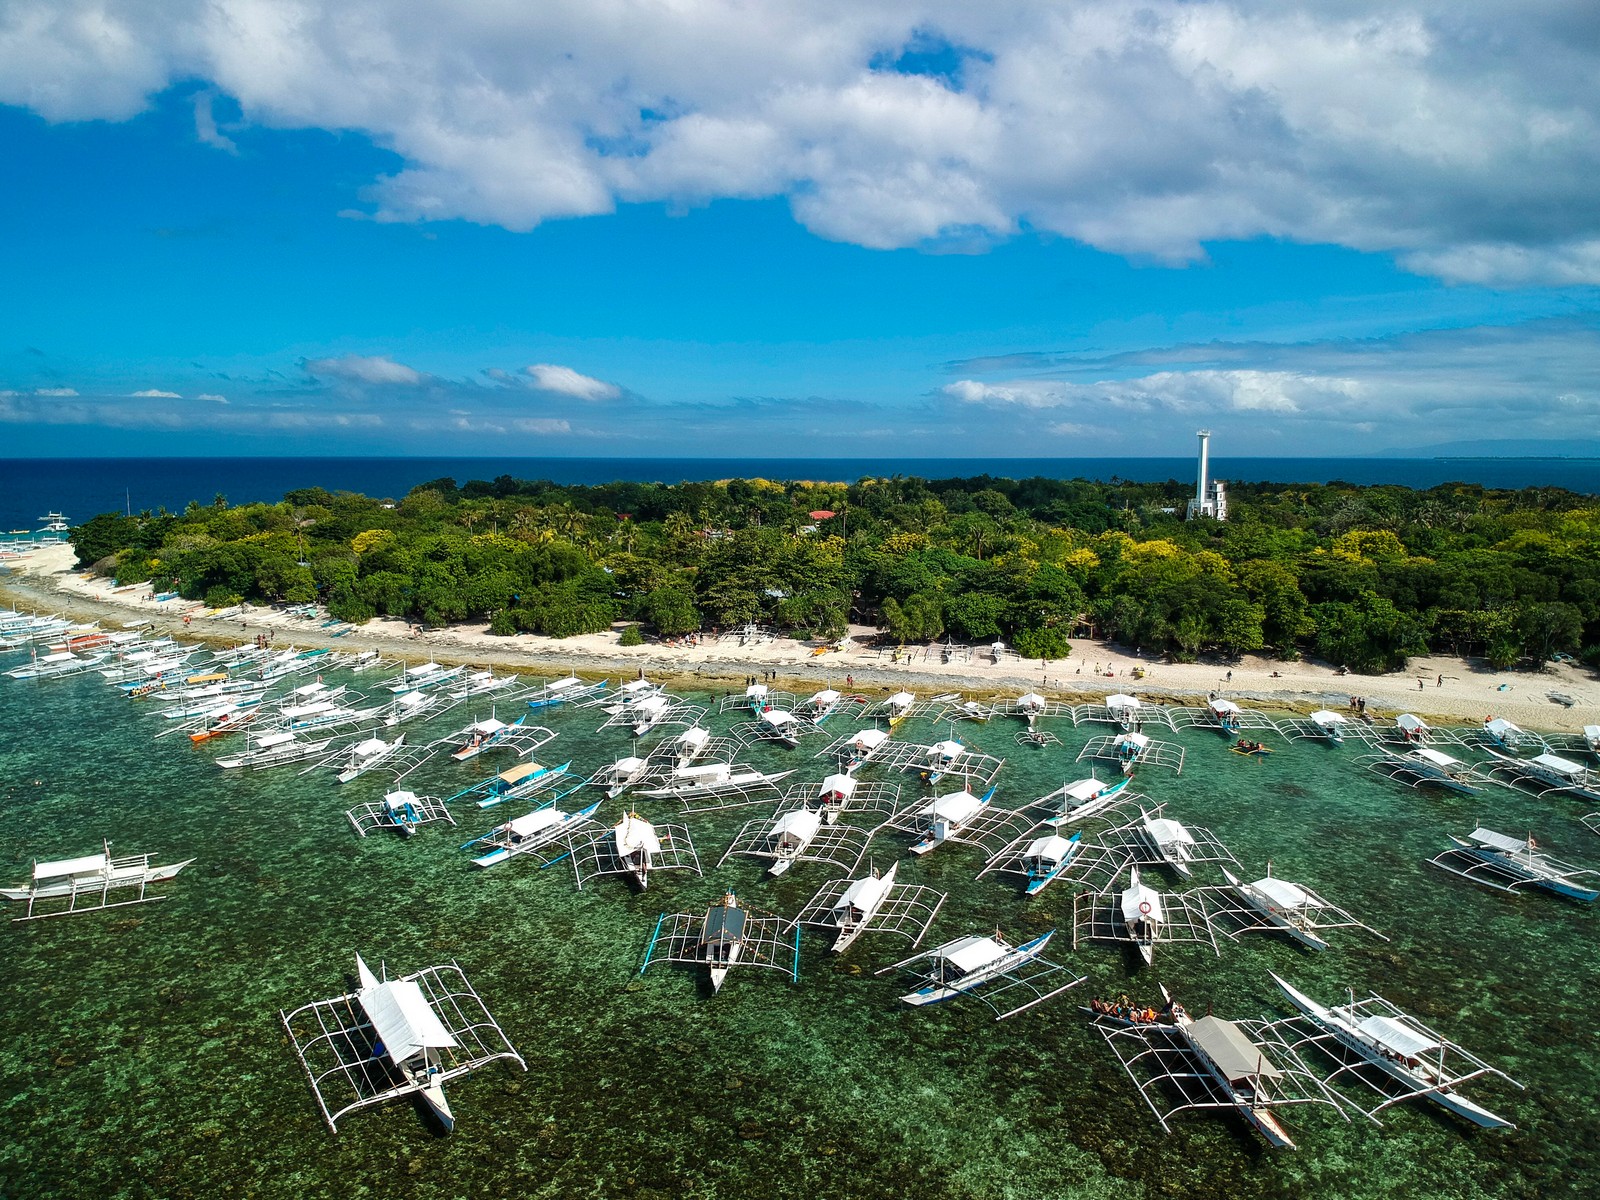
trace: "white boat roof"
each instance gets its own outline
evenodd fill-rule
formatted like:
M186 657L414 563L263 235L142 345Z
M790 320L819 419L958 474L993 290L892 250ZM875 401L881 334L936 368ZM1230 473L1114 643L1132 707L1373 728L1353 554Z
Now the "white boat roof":
M1033 840L1027 847L1024 853L1025 858L1043 859L1058 863L1064 859L1071 850L1072 842L1058 835L1050 835Z
M912 693L901 691L890 696L885 703L891 706L900 706L909 704L913 702L915 698Z
M419 799L413 791L401 789L386 794L385 799L386 803L391 809L400 805L414 803Z
M432 698L428 694L420 691L411 691L403 694L397 698L396 705L411 707L432 703Z
M652 714L664 711L668 706L670 702L665 695L653 695L639 702L636 708L636 712L647 714Z
M835 911L851 907L866 909L874 906L885 893L894 885L894 867L888 871L880 875L872 875L853 881L833 907Z
M551 691L560 690L576 686L581 682L577 676L569 676L568 677L550 682L546 686L546 691Z
M1375 1015L1362 1020L1357 1027L1366 1036L1404 1057L1414 1057L1439 1048L1439 1042L1397 1019L1380 1015Z
M1017 703L1021 706L1027 708L1045 706L1047 702L1043 696L1037 693L1031 692L1019 697Z
M1525 851L1529 848L1526 839L1514 838L1480 826L1469 835L1469 839L1482 845L1508 852L1516 852Z
M1208 701L1208 706L1213 713L1236 713L1241 711L1240 706L1229 700L1221 698L1216 698Z
M773 709L764 711L760 715L760 720L774 727L780 727L787 724L794 723L797 719L791 711Z
M257 748L268 748L290 742L294 740L294 733L287 731L277 731L259 735L256 739Z
M1402 713L1396 719L1396 724L1400 729L1411 732L1428 730L1430 727L1421 718L1409 713Z
M1600 724L1595 725L1584 725L1582 731L1584 735L1589 741L1594 742L1600 739Z
M1194 844L1194 838L1181 822L1168 818L1154 818L1146 817L1144 823L1147 831L1160 845L1183 844Z
M440 664L433 662L429 662L415 667L408 668L404 674L413 678L423 676L430 675L443 669Z
M957 940L935 951L934 955L948 961L964 973L968 973L991 963L1008 953L1008 948L991 938L983 936L968 936Z
M467 732L493 733L510 727L506 723L494 718L476 721L467 727Z
M1429 762L1439 767L1447 768L1461 765L1460 761L1440 751L1426 747L1418 747L1411 752L1411 757Z
M1553 772L1569 778L1580 779L1586 774L1587 770L1582 764L1552 753L1543 753L1533 757L1530 761L1538 764Z
M947 758L955 758L964 752L965 747L959 741L951 740L946 740L938 743L929 748L932 755Z
M1188 1035L1199 1049L1206 1055L1229 1083L1255 1078L1280 1078L1282 1073L1265 1057L1264 1051L1249 1039L1235 1023L1211 1015L1192 1022L1188 1027Z
M544 808L514 819L506 824L505 829L522 837L560 823L568 814L553 808Z
M1065 795L1075 800L1086 801L1092 799L1108 785L1092 776L1091 777L1068 784L1063 789Z
M47 862L36 862L32 876L36 880L88 873L99 873L106 869L108 861L106 854L102 853L70 859Z
M841 693L835 690L829 688L816 692L811 698L812 701L818 703L831 703L840 699Z
M363 756L369 756L389 748L389 744L377 737L371 737L356 744L352 749L355 754Z
M643 679L637 679L621 685L618 690L622 692L633 693L654 688L655 684L650 681Z
M653 824L636 814L630 813L621 818L614 831L618 852L624 855L643 849L649 854L658 854L661 850L661 842Z
M1105 702L1107 709L1128 708L1136 708L1141 706L1141 702L1137 698L1124 694L1115 694L1107 697Z
M777 817L771 829L771 833L780 837L786 834L791 834L800 839L807 840L814 836L820 827L821 815L818 811L803 807Z
M708 729L697 725L682 732L675 738L675 742L695 747L699 747L709 740L711 735Z
M1497 718L1486 723L1485 729L1491 733L1497 735L1508 733L1519 733L1523 731L1509 720L1502 718Z
M983 803L968 790L939 797L933 801L928 810L932 816L954 822L960 822L966 820L983 807Z
M363 987L358 994L360 1004L373 1025L375 1034L393 1063L399 1065L427 1048L453 1048L459 1044L444 1026L429 1004L417 982L413 980L397 980ZM372 978L363 962L361 969L365 978Z
M1347 719L1344 714L1328 710L1319 710L1310 714L1310 719L1313 723L1325 726L1346 723Z
M673 771L674 778L697 781L718 780L727 779L731 773L731 765L724 763L711 763L683 767Z
M292 690L290 694L298 696L309 696L327 690L330 686L320 681L303 685ZM224 673L220 678L227 678Z
M768 692L768 687L764 684L755 684L747 687L745 694L747 698L755 699L767 696Z
M1142 883L1136 883L1123 891L1121 898L1121 911L1125 920L1146 919L1158 922L1163 919L1163 911L1160 893ZM1141 902L1149 905L1150 910L1147 914L1140 911Z
M1252 882L1251 887L1271 901L1277 907L1290 909L1303 907L1309 903L1310 898L1304 890L1292 882L1275 877L1269 876Z
M859 732L852 741L853 745L863 749L874 749L889 740L889 734L881 729L867 729Z
M820 794L827 796L837 794L843 797L848 797L854 794L858 782L853 775L842 773L836 773L825 778L820 785Z
M628 756L616 761L613 765L614 770L618 772L632 772L645 765L645 759L637 756Z
M1141 733L1132 732L1119 735L1115 742L1116 746L1132 745L1142 749L1150 744L1150 737Z

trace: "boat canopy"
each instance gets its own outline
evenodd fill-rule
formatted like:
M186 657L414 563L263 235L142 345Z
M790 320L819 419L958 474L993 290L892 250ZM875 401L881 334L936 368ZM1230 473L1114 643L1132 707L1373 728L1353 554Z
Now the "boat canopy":
M411 691L405 693L397 698L396 705L409 708L426 705L432 702L431 698L426 693L419 691Z
M1587 769L1582 764L1551 753L1544 753L1533 757L1530 761L1543 767L1551 772L1572 780L1582 780L1587 773Z
M1488 732L1497 737L1502 737L1509 734L1519 734L1523 731L1515 724L1503 718L1497 718L1486 723L1485 728Z
M643 851L649 855L659 854L662 848L660 840L653 824L636 814L629 813L614 827L618 853L625 856Z
M352 753L359 757L369 757L390 748L390 744L385 742L381 738L373 737L357 743L352 749Z
M550 682L546 686L546 691L554 691L561 690L576 686L581 682L576 676L570 676Z
M417 803L419 797L411 790L397 790L386 794L385 799L386 806L392 810Z
M1262 1049L1250 1040L1235 1023L1213 1016L1207 1016L1194 1021L1188 1027L1188 1036L1230 1084L1256 1078L1281 1079L1280 1070L1266 1058Z
M726 899L724 902L710 907L707 913L702 940L702 944L721 944L730 945L742 942L747 912Z
M1439 1048L1439 1042L1397 1019L1380 1015L1373 1015L1360 1022L1357 1027L1360 1032L1385 1047L1405 1057L1414 1057Z
M754 684L747 687L745 694L747 698L754 699L760 699L765 698L768 694L768 687L764 684Z
M105 853L71 859L48 862L36 862L33 873L34 880L57 878L66 876L104 873L108 864L108 859Z
M1402 713L1396 719L1396 726L1407 733L1426 731L1430 728L1421 718L1409 713Z
M1347 719L1343 714L1328 710L1320 710L1310 714L1310 719L1313 723L1323 726L1336 725L1346 723Z
M280 745L294 740L294 734L289 731L276 731L259 735L256 739L256 746L260 749L265 749Z
M639 702L635 709L637 713L648 715L660 713L666 709L670 702L664 695L653 695Z
M1107 697L1105 704L1108 709L1137 708L1141 706L1141 702L1137 698L1124 694L1115 694Z
M1175 820L1167 818L1147 818L1144 823L1146 830L1160 844L1164 846L1176 844L1193 844L1195 839L1183 824Z
M780 842L794 841L809 842L816 834L821 824L821 815L818 811L803 807L777 817L770 831Z
M1449 755L1435 749L1423 747L1411 751L1411 757L1430 763L1441 768L1450 768L1462 765L1459 760L1454 758Z
M568 815L554 808L544 808L514 819L503 827L510 833L519 837L526 837L560 823Z
M1208 707L1213 713L1218 715L1235 714L1241 711L1240 706L1229 700L1221 698L1213 698L1208 703Z
M398 1066L422 1051L432 1048L455 1048L460 1044L447 1030L429 1004L416 980L396 980L362 987L358 999L390 1061ZM364 984L373 978L370 971L357 957Z
M1294 883L1278 878L1269 876L1254 882L1251 886L1254 890L1266 897L1274 906L1286 909L1292 909L1304 907L1310 899L1306 892Z
M1047 703L1044 697L1037 693L1030 692L1020 697L1017 702L1019 706L1025 709L1042 709Z
M498 778L503 784L514 785L543 770L542 766L535 762L530 761L525 763L520 763L506 770L499 773Z
M851 744L861 750L874 750L890 739L886 731L879 729L866 729L858 733Z
M833 689L829 688L816 692L811 698L811 702L819 704L829 704L841 699L841 693Z
M1585 738L1591 746L1600 745L1600 725L1585 725L1582 731Z
M894 868L882 875L872 875L853 881L833 907L835 911L853 908L864 911L874 907L894 884Z
M958 741L950 740L940 742L929 748L931 757L940 759L953 760L964 752L965 747Z
M974 935L958 939L935 952L936 956L946 960L964 974L969 973L993 962L1008 953L1008 949L992 938Z
M1118 747L1132 746L1141 750L1149 746L1151 738L1141 733L1124 733L1115 740Z
M929 807L929 811L934 818L956 823L963 822L983 808L984 803L967 790L959 793L953 793L937 798Z
M792 712L786 710L771 709L761 712L760 717L761 721L775 728L780 728L785 725L795 723L797 719Z
M853 775L837 773L827 777L822 781L820 792L822 798L843 800L853 795L858 782Z
M1073 843L1069 839L1056 835L1049 835L1035 840L1029 844L1024 853L1023 858L1059 863L1071 852Z
M679 768L673 772L673 778L698 782L726 780L731 776L731 765L726 763L710 763Z
M1476 842L1483 846L1511 853L1525 851L1529 848L1526 839L1517 839L1483 827L1478 827L1469 836L1469 840Z
M1125 921L1132 921L1142 919L1158 922L1164 918L1160 893L1141 883L1136 882L1122 892L1121 909ZM1141 905L1148 905L1149 912L1141 911Z
M1065 786L1063 790L1065 795L1076 801L1085 802L1096 798L1104 790L1107 785L1093 776L1089 778L1076 781Z
M675 743L683 747L697 749L703 746L710 738L710 731L700 726L696 725L684 731L674 739Z
M908 692L901 691L890 696L885 703L892 707L904 707L914 702L915 696Z

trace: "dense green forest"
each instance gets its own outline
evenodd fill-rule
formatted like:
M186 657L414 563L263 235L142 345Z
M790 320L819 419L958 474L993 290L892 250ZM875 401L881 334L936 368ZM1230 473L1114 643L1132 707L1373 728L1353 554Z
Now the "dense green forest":
M1229 522L1181 519L1192 485L1026 479L865 479L853 484L735 480L712 483L565 486L505 477L489 481L432 480L395 502L317 489L292 492L277 504L230 507L222 496L179 513L101 514L72 531L81 564L125 582L148 580L219 607L237 600L321 602L338 618L358 622L382 613L431 625L486 619L500 635L528 631L560 637L606 630L617 620L634 620L663 637L756 621L827 638L843 633L848 622L875 625L896 641L1005 639L1026 657L1061 658L1071 634L1090 633L1177 658L1265 651L1290 659L1305 651L1358 672L1390 671L1425 649L1484 656L1498 668L1575 653L1600 666L1600 499L1556 489L1492 490L1476 486L1232 485Z

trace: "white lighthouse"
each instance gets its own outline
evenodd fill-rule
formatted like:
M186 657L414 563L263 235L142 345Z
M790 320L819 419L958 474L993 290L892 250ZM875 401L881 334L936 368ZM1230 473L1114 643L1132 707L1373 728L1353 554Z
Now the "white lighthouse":
M1222 482L1209 480L1209 439L1212 433L1208 430L1200 430L1197 434L1199 447L1196 495L1187 505L1187 519L1193 519L1199 516L1208 516L1220 521L1225 521L1227 517L1227 504L1225 486Z

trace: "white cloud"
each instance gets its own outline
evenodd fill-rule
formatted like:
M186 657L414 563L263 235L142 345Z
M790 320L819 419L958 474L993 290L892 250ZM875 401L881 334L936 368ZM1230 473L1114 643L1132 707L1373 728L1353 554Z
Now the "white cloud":
M141 398L182 399L181 395L174 392L155 389L145 389L130 394L133 398Z
M1291 414L1318 407L1330 400L1346 401L1359 396L1363 386L1353 379L1245 369L1226 370L1167 371L1127 380L1104 380L1086 384L1055 381L1029 381L990 385L966 379L944 386L943 393L963 403L1034 408L1090 406L1141 412L1201 413L1219 411Z
M513 427L522 432L544 435L567 434L571 432L570 423L564 419L529 418L516 420L512 422Z
M228 398L222 395L213 393L199 393L196 398L203 401L213 402L221 404L229 404Z
M428 377L410 367L385 357L348 354L340 357L309 360L304 363L305 371L316 376L336 378L352 382L377 385L418 386L426 382Z
M1005 237L1024 227L1063 235L1115 252L1178 263L1198 257L1206 240L1269 237L1394 252L1407 267L1455 280L1508 284L1600 282L1600 217L1591 186L1600 168L1600 62L1591 1L1351 0L1312 8L1251 0L1082 0L1071 5L975 5L949 0L775 0L756 6L733 0L546 0L538 5L462 4L441 21L435 8L409 1L354 5L333 0L11 0L0 24L0 99L58 120L127 119L173 82L205 81L196 102L196 136L221 146L210 112L210 89L237 99L247 123L362 131L403 158L402 169L374 184L372 216L393 221L459 218L524 230L550 218L609 212L619 201L698 203L721 197L788 197L798 220L823 236L884 248L936 239ZM906 75L881 66L908 48L947 45L955 73Z
M58 398L75 397L80 394L74 389L69 387L36 388L34 394L41 397L51 397Z
M619 399L623 390L616 385L580 373L568 367L554 364L534 364L525 368L525 374L532 380L532 386L540 390L564 395L590 402Z
M219 131L213 107L215 96L210 90L202 90L193 96L193 102L196 136L200 142L231 154L238 154L238 146L228 137Z

